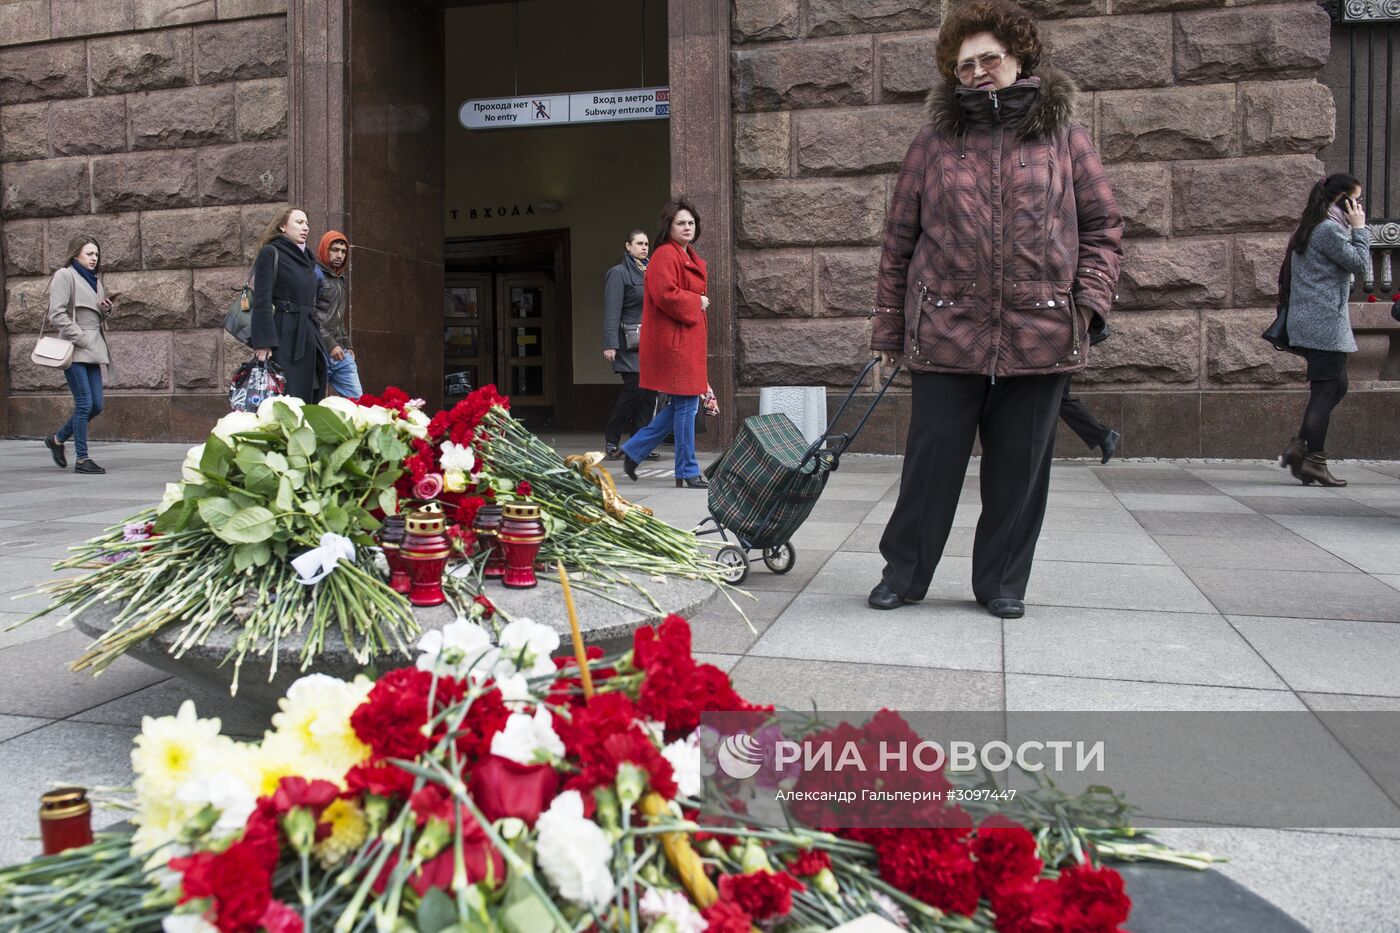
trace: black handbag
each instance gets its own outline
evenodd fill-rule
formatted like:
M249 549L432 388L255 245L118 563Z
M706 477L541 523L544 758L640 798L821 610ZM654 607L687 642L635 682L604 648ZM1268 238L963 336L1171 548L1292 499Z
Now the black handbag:
M640 335L641 323L635 324L625 324L621 325L621 332L623 349L629 351L638 349L640 344Z
M251 309L254 275L253 269L250 268L248 279L240 289L224 319L223 327L226 332L244 345L251 345L252 316ZM274 282L278 271L278 254L274 251Z
M1292 346L1290 342L1287 327L1287 318L1289 307L1291 288L1291 258L1292 252L1291 240L1278 275L1278 289L1279 297L1274 320L1260 336L1276 350L1282 352L1291 352L1302 356L1302 351Z

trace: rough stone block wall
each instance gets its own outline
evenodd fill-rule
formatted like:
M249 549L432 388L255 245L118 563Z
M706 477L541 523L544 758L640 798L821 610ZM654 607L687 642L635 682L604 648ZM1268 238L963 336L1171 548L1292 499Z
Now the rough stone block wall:
M28 360L47 304L48 277L63 260L70 237L87 232L101 243L103 280L115 305L109 324L113 359L106 412L92 424L95 437L167 439L203 436L212 418L226 410L226 376L245 354L222 334L222 318L247 273L259 232L288 195L287 0L51 0L0 4L0 238L9 393L7 434L38 435L57 427L72 405L60 372L35 366Z
M1332 96L1315 78L1329 54L1329 20L1312 0L1244 5L1214 0L1031 0L1048 48L1046 62L1073 74L1082 90L1079 120L1091 129L1128 223L1123 272L1111 339L1095 349L1082 382L1126 437L1125 454L1262 456L1277 451L1301 406L1302 378L1299 358L1270 350L1257 336L1272 318L1278 264L1309 187L1324 171L1316 153L1333 138ZM758 386L768 384L848 384L868 356L868 329L884 217L898 164L923 121L921 101L935 79L934 46L948 5L940 0L733 0L732 34L740 411L753 411ZM898 450L907 400L894 401L862 447ZM1355 392L1338 419L1363 415ZM1268 397L1241 404L1240 392L1269 389Z

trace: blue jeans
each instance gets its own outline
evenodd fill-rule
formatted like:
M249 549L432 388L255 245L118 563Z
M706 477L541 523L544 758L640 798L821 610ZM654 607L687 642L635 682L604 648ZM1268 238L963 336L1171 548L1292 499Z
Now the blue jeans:
M336 394L353 400L359 398L363 393L356 362L352 352L346 351L339 362L323 354L326 365L328 388Z
M674 434L675 464L675 476L679 479L698 477L701 472L695 453L695 422L700 402L700 396L673 396L666 406L659 410L652 421L640 431L633 435L622 448L627 457L636 462L640 462L669 434Z
M88 423L103 411L103 386L100 364L74 362L64 371L65 379L74 398L74 410L72 415L59 430L55 436L60 443L67 441L70 437L74 439L77 460L88 458Z

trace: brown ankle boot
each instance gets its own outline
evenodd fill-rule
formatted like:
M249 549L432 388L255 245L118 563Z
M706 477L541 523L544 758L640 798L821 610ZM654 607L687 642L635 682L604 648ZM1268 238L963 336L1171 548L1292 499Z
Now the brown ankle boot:
M1337 478L1330 473L1327 464L1327 456L1325 451L1314 451L1306 454L1297 475L1305 485L1310 485L1313 481L1324 487L1343 487L1347 485L1347 481Z
M1280 455L1279 466L1289 470L1295 478L1301 479L1300 469L1306 450L1306 442L1300 437L1294 437Z

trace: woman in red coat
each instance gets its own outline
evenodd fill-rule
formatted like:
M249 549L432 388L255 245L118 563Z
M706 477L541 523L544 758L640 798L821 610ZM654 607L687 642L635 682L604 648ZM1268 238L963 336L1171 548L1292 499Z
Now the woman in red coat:
M635 482L637 466L667 434L674 434L676 486L706 488L695 453L695 421L702 395L709 388L706 371L707 329L706 263L695 251L693 245L700 237L700 220L694 208L682 197L671 200L662 211L660 231L645 276L640 344L640 387L668 394L669 402L645 428L633 435L623 447L625 474Z

